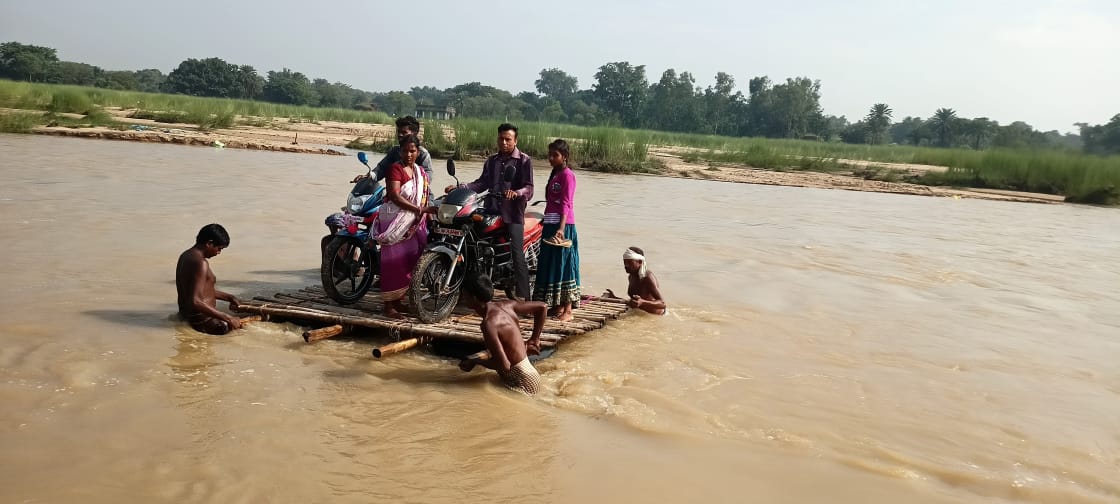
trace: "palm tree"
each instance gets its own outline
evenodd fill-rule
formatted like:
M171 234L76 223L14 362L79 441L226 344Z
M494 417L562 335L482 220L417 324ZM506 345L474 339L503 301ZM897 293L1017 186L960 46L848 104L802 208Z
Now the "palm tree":
M873 105L865 119L868 132L868 143L876 144L883 143L887 132L891 124L891 117L893 110L886 104L882 103L878 103Z
M955 129L957 118L956 112L952 109L944 108L938 108L934 115L929 121L930 126L934 133L938 136L941 147L948 147L954 129Z

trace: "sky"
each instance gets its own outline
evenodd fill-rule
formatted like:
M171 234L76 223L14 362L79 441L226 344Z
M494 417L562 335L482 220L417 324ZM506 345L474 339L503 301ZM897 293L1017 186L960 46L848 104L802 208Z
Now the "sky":
M645 66L648 80L655 83L666 69L691 72L700 87L711 85L717 72L730 73L745 95L750 78L764 75L777 82L800 75L821 80L824 113L858 120L876 103L888 103L897 121L907 116L929 117L939 107L953 108L960 117L987 117L1005 124L1021 120L1041 130L1076 131L1075 123L1103 124L1120 110L1120 0L944 0L918 3L901 0L801 0L794 2L739 0L632 0L482 2L466 0L399 2L348 0L243 0L172 2L162 1L0 0L0 40L55 47L60 59L92 64L111 70L157 68L167 73L187 58L218 57L237 65L253 65L261 74L285 68L370 91L407 90L414 86L446 87L476 81L512 92L532 91L541 69L557 67L578 78L580 89L591 88L598 67L619 60Z

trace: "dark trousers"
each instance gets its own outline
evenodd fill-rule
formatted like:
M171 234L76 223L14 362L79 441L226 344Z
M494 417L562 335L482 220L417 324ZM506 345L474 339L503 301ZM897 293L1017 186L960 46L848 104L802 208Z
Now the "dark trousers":
M510 235L511 250L515 280L515 287L514 291L516 296L524 300L529 300L532 294L529 290L529 275L527 263L524 252L524 224L512 224L507 224L507 229Z

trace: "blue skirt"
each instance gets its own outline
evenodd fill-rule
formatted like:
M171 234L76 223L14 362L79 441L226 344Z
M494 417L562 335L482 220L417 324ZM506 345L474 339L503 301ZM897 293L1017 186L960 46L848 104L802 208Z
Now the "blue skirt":
M572 242L571 247L557 247L542 242L538 264L538 268L532 300L545 302L550 308L571 303L573 308L578 307L581 299L578 245L578 238L574 224L567 224L564 228L564 237ZM553 237L559 228L559 223L543 225L543 238Z

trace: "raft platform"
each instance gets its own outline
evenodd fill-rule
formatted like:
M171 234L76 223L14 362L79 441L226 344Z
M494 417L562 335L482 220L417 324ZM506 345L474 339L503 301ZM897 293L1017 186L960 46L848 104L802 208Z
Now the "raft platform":
M448 340L483 345L483 338L480 328L481 318L461 303L446 320L436 323L428 324L406 314L401 320L385 317L379 295L380 291L374 288L361 300L353 304L341 305L329 297L320 286L309 286L298 290L277 293L270 297L258 296L239 305L236 311L260 316L265 320L290 320L317 326L304 332L304 341L311 343L362 328L387 330L397 341L372 349L372 356L379 358L439 340ZM579 308L573 309L574 320L563 322L547 318L541 337L541 349L552 348L574 337L605 327L608 321L617 319L628 311L629 307L624 299L584 296ZM533 319L520 319L523 337L528 340L533 328ZM496 300L504 297L496 294Z

